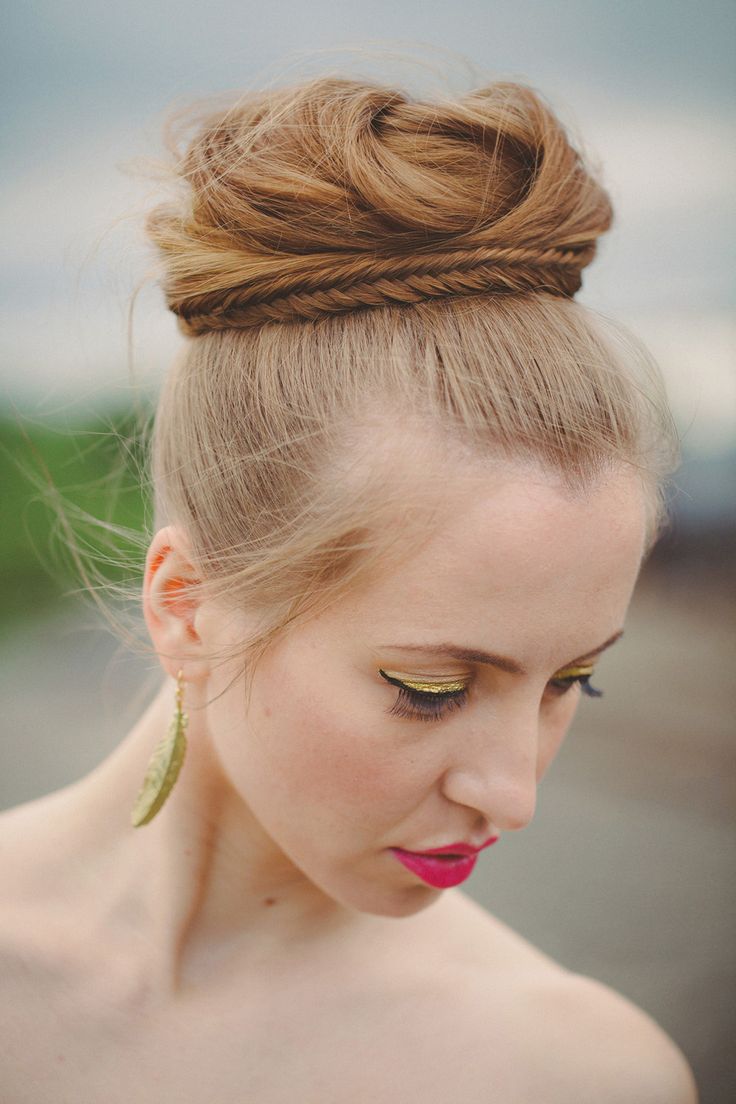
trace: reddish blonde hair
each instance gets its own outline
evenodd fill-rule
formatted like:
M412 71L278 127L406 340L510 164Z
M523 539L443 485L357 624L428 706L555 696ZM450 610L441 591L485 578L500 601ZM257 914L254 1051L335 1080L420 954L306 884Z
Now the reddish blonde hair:
M165 298L191 341L160 393L151 446L156 526L175 522L188 536L205 596L264 613L263 630L246 644L255 661L286 626L314 613L406 546L390 525L399 510L422 532L431 501L397 481L390 445L411 424L432 443L426 456L490 457L502 455L543 462L573 488L618 464L638 469L650 499L650 543L663 517L661 487L676 462L675 434L658 372L644 348L626 331L572 299L612 215L609 197L539 93L521 83L495 82L452 100L421 102L398 89L360 80L325 77L278 89L247 94L228 106L201 112L182 149L172 144L175 198L151 211L146 226L160 257Z

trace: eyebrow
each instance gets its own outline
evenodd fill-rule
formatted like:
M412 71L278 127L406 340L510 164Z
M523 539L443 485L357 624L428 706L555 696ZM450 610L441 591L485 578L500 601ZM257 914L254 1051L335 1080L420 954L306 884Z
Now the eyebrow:
M476 649L458 646L451 643L441 643L439 644L381 644L379 648L390 648L410 652L415 652L438 657L448 656L467 662L475 662L490 665L511 674L522 675L527 674L522 665L510 658ZM601 645L574 659L565 664L560 669L581 664L586 660L598 655L615 643L623 634L622 628Z

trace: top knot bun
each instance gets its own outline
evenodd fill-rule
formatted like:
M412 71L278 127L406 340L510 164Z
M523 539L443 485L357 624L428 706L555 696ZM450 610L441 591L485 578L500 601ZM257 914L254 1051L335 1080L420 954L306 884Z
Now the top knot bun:
M166 263L164 285L169 306L188 335L397 303L408 304L440 296L539 291L570 297L581 287L581 270L594 258L597 237L610 227L612 212L608 196L571 144L559 120L531 88L514 82L496 82L465 95L460 101L418 102L398 91L362 81L323 77L295 87L248 94L229 109L205 116L175 168L188 187L180 204L158 206L147 218L147 231Z

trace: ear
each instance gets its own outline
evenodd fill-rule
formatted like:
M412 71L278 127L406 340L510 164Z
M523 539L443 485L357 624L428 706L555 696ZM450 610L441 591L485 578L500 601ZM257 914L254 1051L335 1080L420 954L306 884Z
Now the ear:
M174 526L167 526L157 532L150 545L146 559L143 593L143 608L146 624L162 665L168 674L174 679L181 669L187 681L196 682L208 678L210 668L205 656L205 647L197 629L201 607L195 598L188 593L189 585L199 580L191 561L189 549L183 532Z

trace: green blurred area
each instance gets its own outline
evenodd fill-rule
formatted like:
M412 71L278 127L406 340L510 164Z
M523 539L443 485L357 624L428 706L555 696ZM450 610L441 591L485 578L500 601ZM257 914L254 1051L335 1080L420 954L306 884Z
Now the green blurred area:
M84 584L70 548L70 535L95 583L129 581L141 559L134 535L142 535L149 502L145 441L146 415L125 409L78 418L73 424L0 412L0 633L4 633L21 616L60 604L64 597L78 591Z
M76 415L71 419L42 418L0 408L0 636L20 618L58 606L86 589L85 570L102 602L106 600L105 585L126 583L139 588L145 554L144 533L151 528L152 504L148 467L148 440L155 407L153 398L150 402ZM726 606L734 596L736 537L732 512L734 453L704 462L690 456L677 477L679 490L673 518L644 567L643 577L657 576L680 588L699 586L719 590ZM77 563L70 547L77 547L82 563Z

